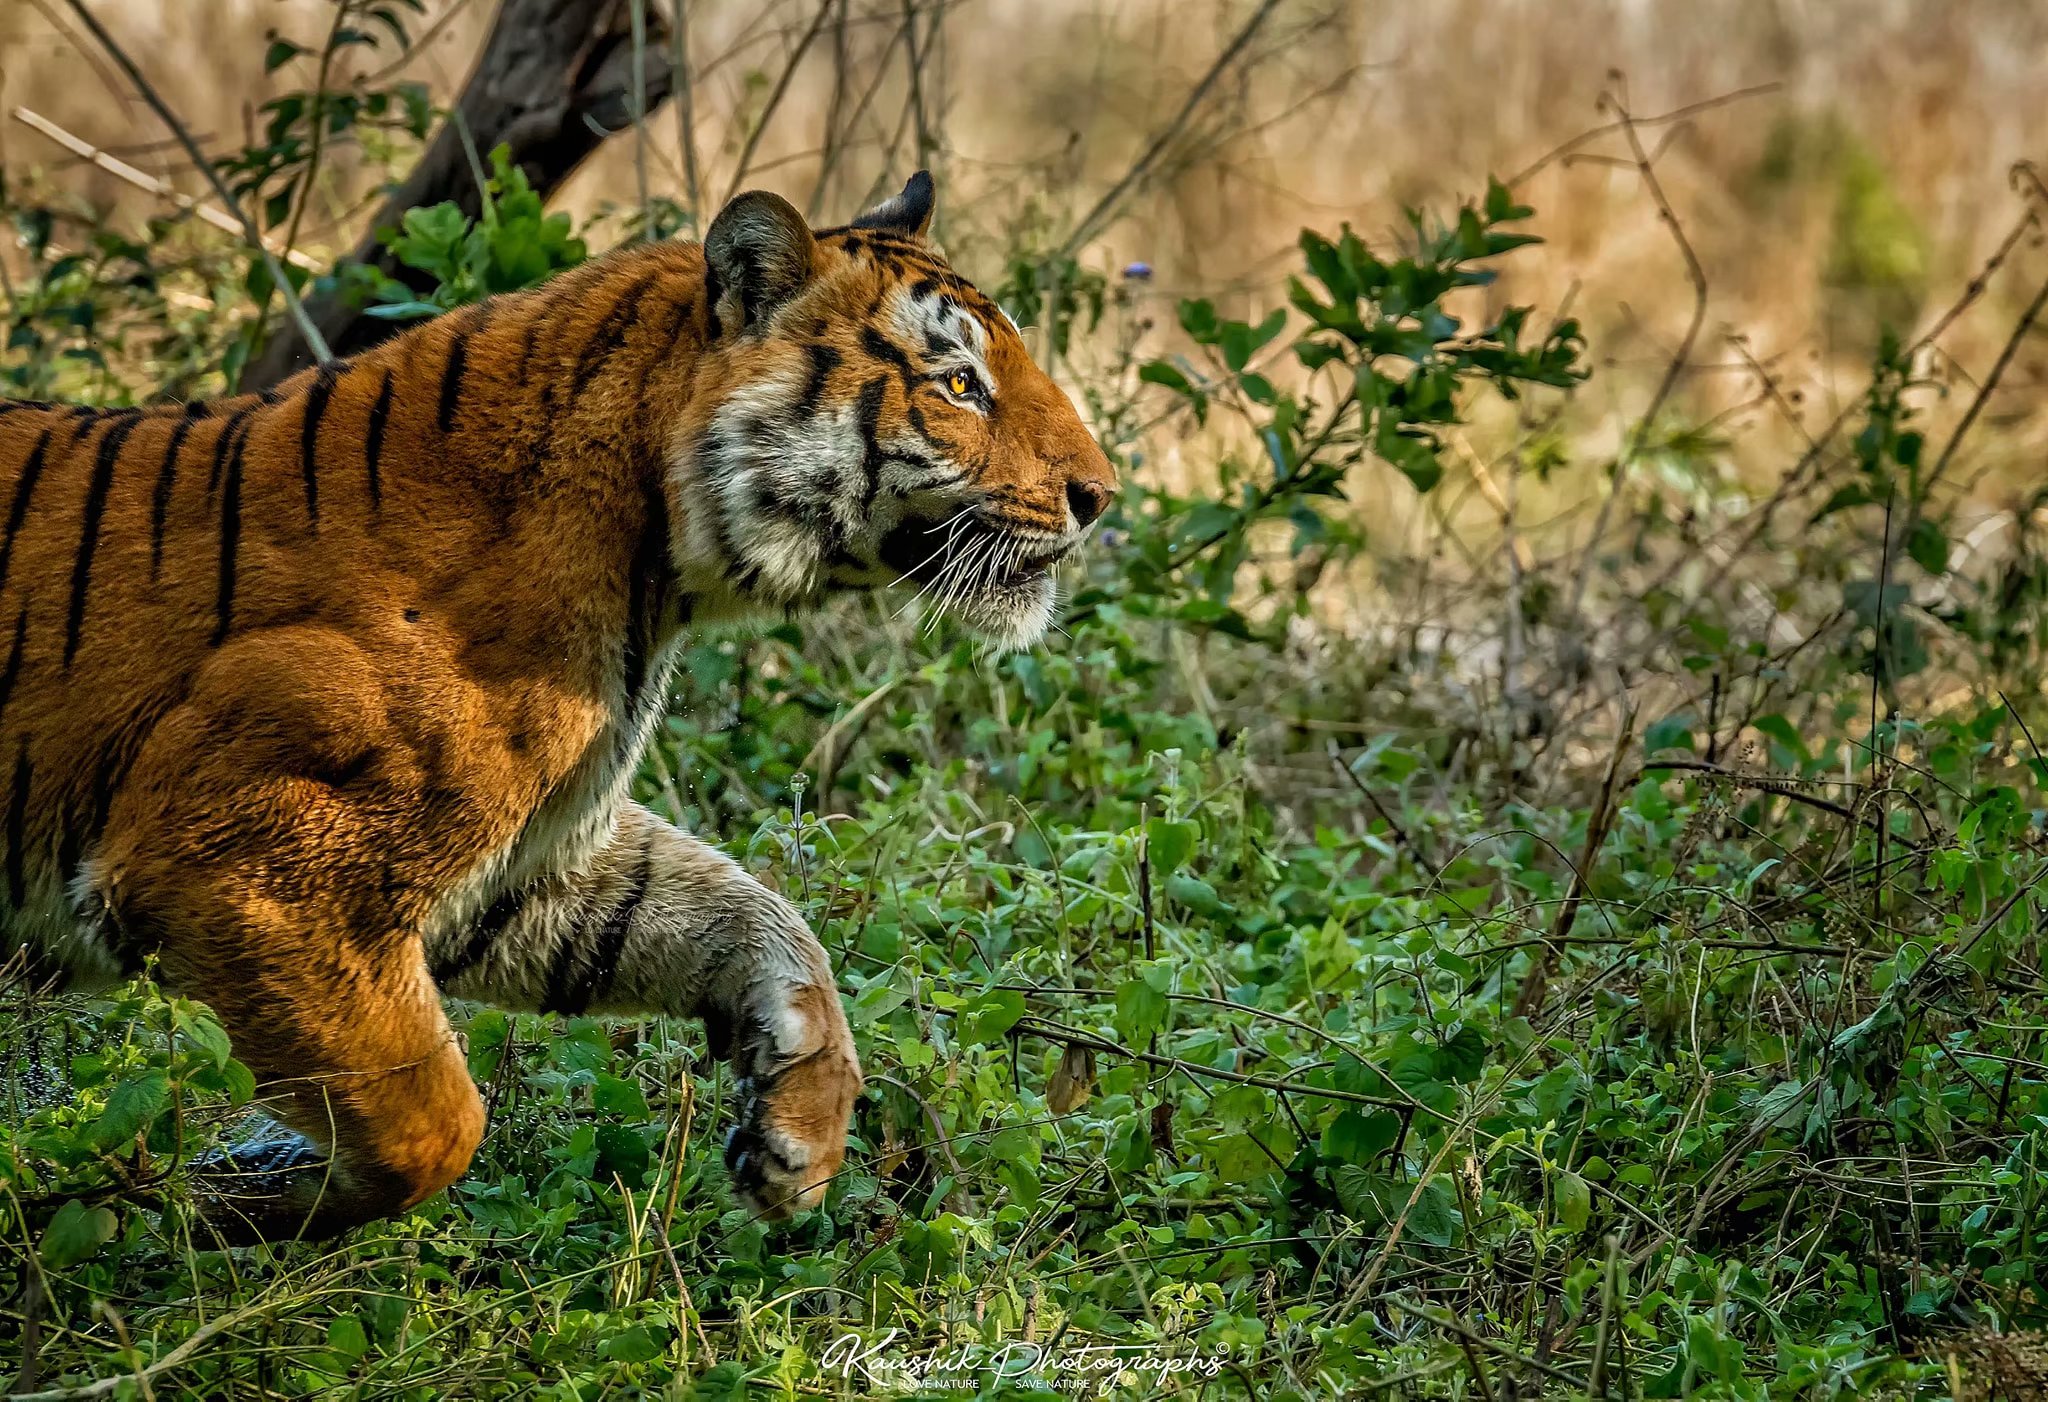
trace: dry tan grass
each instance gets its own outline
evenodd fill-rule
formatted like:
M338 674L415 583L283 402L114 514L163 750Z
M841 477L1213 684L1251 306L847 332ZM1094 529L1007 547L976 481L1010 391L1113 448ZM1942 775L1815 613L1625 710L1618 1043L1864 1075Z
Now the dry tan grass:
M1398 237L1403 205L1443 207L1605 119L1597 100L1622 72L1634 111L1647 115L1758 84L1776 88L1656 133L1659 171L1712 289L1699 361L1734 366L1730 335L1785 373L1816 424L1856 391L1876 317L1924 324L1976 267L2022 208L2007 175L2017 161L2048 157L2048 108L2036 100L2048 11L2028 0L1446 0L1426 5L1288 0L1258 39L1249 71L1228 78L1086 258L1107 269L1141 257L1159 269L1149 297L1216 292L1232 310L1270 304L1303 223ZM1246 0L1189 5L1149 0L964 0L928 64L955 252L985 273L1020 224L1062 230L1124 171L1252 7ZM1604 370L1585 394L1576 429L1593 446L1616 444L1683 329L1692 302L1677 253L1634 171L1594 158L1555 163L1524 184L1549 246L1519 258L1502 296L1569 308L1588 323ZM262 33L272 27L313 43L325 24L325 0L100 0L99 9L195 126L222 144L238 141L260 96L290 84L261 75ZM49 17L56 0L7 0L0 8L0 101L27 104L109 147L156 141L162 134L139 108L118 98ZM757 110L762 86L813 9L809 0L694 6L693 44L711 68L697 100L708 188L725 190L742 134L733 114ZM750 181L810 195L830 97L830 44L819 44L760 148ZM2048 258L2028 247L1945 340L1960 385L1985 374ZM2042 360L2033 342L2010 370L1977 449L1994 468L2039 459ZM820 212L843 208L914 157L907 139L890 161L881 140L902 107L900 78L887 79ZM444 98L458 87L492 8L490 0L460 5L408 69ZM634 198L630 136L595 158L565 196L584 213ZM1732 369L1693 377L1687 403L1707 413L1753 394L1755 380ZM1841 247L1867 234L1896 286L1843 286ZM680 186L673 123L665 112L652 123L650 159L658 187ZM54 163L40 137L0 122L0 154L11 168ZM1796 431L1766 424L1758 461L1775 470ZM851 40L856 56L878 47L894 5ZM312 238L343 244L355 226L314 220ZM75 169L59 178L108 198L121 193ZM357 193L341 183L327 193L338 211ZM1612 138L1585 153L1613 157L1626 149Z

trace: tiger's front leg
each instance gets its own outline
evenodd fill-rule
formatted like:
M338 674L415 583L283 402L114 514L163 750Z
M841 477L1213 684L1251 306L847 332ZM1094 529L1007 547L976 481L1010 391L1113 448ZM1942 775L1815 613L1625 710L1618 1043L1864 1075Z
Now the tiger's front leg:
M432 943L428 965L445 993L520 1011L704 1016L716 1051L730 1055L740 1079L741 1119L727 1138L726 1157L740 1195L758 1212L776 1218L821 1202L843 1159L846 1128L862 1077L827 955L796 910L721 853L635 804L625 807L610 840L582 870L553 874L504 893L467 926Z

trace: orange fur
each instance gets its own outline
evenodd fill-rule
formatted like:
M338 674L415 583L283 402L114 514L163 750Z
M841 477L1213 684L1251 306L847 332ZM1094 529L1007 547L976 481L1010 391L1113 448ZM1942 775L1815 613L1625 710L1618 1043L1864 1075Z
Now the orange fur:
M698 879L691 840L619 805L645 729L640 703L690 618L747 611L715 556L692 553L706 505L685 448L737 389L824 360L827 401L844 402L882 378L880 423L899 424L916 391L927 427L957 440L975 485L1016 519L1065 522L1072 492L1107 493L1110 471L1063 395L1032 364L1014 330L978 305L990 333L993 412L948 411L907 374L875 358L869 334L886 293L944 267L913 235L835 232L808 249L811 275L761 329L737 325L749 313L731 286L709 300L701 247L669 243L628 247L531 292L496 298L427 323L349 362L298 375L272 395L109 412L0 403L0 846L13 937L52 970L131 969L155 953L167 982L208 999L280 1111L331 1163L315 1188L257 1194L245 1206L259 1235L321 1232L405 1208L463 1172L483 1130L483 1111L442 1012L426 946L496 919L486 907L544 888L579 899L612 958L639 950L660 918L683 921ZM808 1146L813 1177L836 1170L847 1111L860 1078L825 964L802 949L790 959L799 1071L773 1086L764 1118ZM624 987L601 954L553 956L594 1005L656 1005L737 1017L760 994ZM756 901L738 872L716 872L719 902ZM487 957L441 961L444 984Z

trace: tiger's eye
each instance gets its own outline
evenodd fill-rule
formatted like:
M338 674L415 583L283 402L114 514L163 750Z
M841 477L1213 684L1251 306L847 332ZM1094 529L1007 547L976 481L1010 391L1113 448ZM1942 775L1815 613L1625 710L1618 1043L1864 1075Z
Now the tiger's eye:
M957 396L964 396L968 394L974 383L970 374L964 370L956 370L950 373L947 384L950 392Z

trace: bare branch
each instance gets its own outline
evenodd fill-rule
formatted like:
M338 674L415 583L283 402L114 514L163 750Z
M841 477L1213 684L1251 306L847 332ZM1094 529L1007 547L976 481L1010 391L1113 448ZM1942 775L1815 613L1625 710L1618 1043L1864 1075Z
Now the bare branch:
M84 0L68 0L70 7L140 93L149 106L171 131L207 180L219 201L235 215L246 243L259 254L308 348L318 362L324 365L334 359L327 343L313 322L278 259L266 243L251 218L243 210L188 131L124 51L86 7Z

